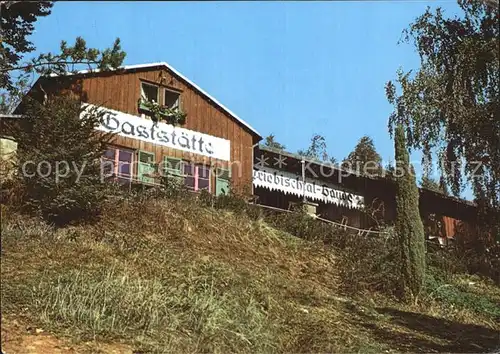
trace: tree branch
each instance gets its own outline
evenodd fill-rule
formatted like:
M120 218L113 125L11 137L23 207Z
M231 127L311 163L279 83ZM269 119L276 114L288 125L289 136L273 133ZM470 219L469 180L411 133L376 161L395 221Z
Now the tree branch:
M11 71L22 70L30 68L34 68L43 66L54 65L86 64L88 64L91 71L90 65L100 63L100 61L54 61L52 62L40 63L32 64L28 64L16 67L9 68L5 69L0 69L0 73L10 72Z
M499 7L499 1L497 0L484 0L486 3L496 9L500 8Z

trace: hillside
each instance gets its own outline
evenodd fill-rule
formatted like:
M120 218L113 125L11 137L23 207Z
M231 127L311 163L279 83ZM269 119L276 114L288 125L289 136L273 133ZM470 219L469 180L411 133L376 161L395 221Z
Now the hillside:
M305 240L271 226L276 224L246 213L206 207L192 197L165 199L135 199L110 203L98 224L55 229L35 219L22 216L6 207L2 207L2 349L7 353L65 353L96 352L111 353L154 352L363 352L489 352L500 345L500 289L487 280L463 274L430 278L427 293L415 304L405 306L384 290L385 272L378 277L369 266L376 243L383 249L383 241L356 240L355 236L336 231L331 234L338 238L329 243L312 236ZM309 231L302 229L295 232L302 235Z

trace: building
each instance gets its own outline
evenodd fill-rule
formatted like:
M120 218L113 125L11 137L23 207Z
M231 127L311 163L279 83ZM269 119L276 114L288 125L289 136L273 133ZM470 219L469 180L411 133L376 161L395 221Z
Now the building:
M41 77L28 94L41 99L46 95L69 93L75 95L85 104L102 107L109 111L98 130L117 133L103 159L107 173L111 172L121 183L157 183L158 173L165 172L183 180L188 188L197 191L204 189L212 193L227 192L230 186L252 193L253 146L262 139L259 133L246 122L168 64L163 62L150 64L127 66L112 71L83 71L62 76ZM170 116L162 116L165 120L153 121L153 102L160 105L172 112L186 114L176 125L169 121Z
M316 215L322 218L362 229L377 229L382 222L387 225L393 224L396 217L396 185L392 179L380 176L368 176L345 170L335 165L323 163L281 150L259 145L254 151L254 191L258 203L282 209L289 209L304 202L304 197ZM474 225L477 212L476 204L425 189L420 189L419 205L428 238L442 241L454 237L459 229L468 225Z
M321 162L305 158L298 155L260 145L255 150L254 177L254 193L258 198L257 202L262 204L288 210L305 199L316 206L315 214L323 218L346 223L352 226L361 227L366 224L361 220L363 215L359 211L363 209L365 202L365 194L361 185L364 180L353 176L343 176L341 170L329 164L322 164ZM302 166L302 160L304 164L304 176Z
M98 130L117 133L102 159L105 172L125 185L158 183L158 174L174 176L194 191L206 190L214 194L227 193L230 187L256 196L257 203L287 210L305 201L319 217L362 229L379 228L380 220L389 225L395 220L395 184L390 178L369 177L283 151L257 144L262 138L255 129L165 62L141 65L127 66L111 71L83 71L73 74L40 78L28 94L41 99L46 95L69 93L80 99L83 104L103 107L107 113ZM420 189L420 209L429 237L452 238L461 224L474 222L477 212L474 204L427 190ZM170 113L156 122L154 104L160 104ZM172 112L182 113L182 118L173 123L170 119Z

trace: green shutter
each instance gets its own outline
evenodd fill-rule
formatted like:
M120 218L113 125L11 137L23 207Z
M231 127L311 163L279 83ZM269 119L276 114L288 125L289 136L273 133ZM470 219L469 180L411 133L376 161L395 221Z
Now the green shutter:
M172 179L182 184L184 180L184 171L183 160L179 158L170 157L165 155L164 160L164 164L163 168L164 172L164 176L168 179Z
M164 172L169 174L170 175L174 175L179 176L183 175L183 171L182 160L183 159L166 156L164 158Z
M216 177L216 196L224 194L228 195L230 190L230 183L231 171L227 169L218 169Z
M148 176L154 174L156 170L155 165L155 160L154 153L147 152L143 151L139 151L138 168L137 174L139 181L147 183L154 183L154 177Z

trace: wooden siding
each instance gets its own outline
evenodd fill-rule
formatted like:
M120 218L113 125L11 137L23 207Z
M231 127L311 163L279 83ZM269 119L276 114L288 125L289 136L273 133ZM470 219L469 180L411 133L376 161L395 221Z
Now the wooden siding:
M138 111L138 100L141 94L141 81L157 84L180 92L181 108L187 115L186 124L181 127L191 130L230 140L231 151L230 155L232 171L232 183L238 190L251 192L253 161L253 146L256 136L217 105L201 94L194 88L165 69L157 69L152 68L143 70L94 74L80 76L71 79L71 91L77 92L82 101L98 105L137 116L141 116ZM114 141L115 145L154 153L156 162L160 163L165 155L184 159L197 163L214 164L223 168L228 168L230 164L226 161L222 161L126 137L116 136ZM61 87L68 87L51 79L52 92L61 91ZM212 186L216 182L212 180Z
M316 178L334 184L336 188L364 196L365 204L367 208L366 212L362 210L348 209L331 204L318 202L317 214L326 219L337 221L346 220L348 225L366 229L375 227L377 223L375 219L389 225L394 224L396 217L396 184L389 179L377 178L373 179L354 175L345 176L340 179L337 172L328 178ZM469 203L457 200L432 191L420 189L419 194L419 209L426 228L426 236L430 235L451 238L455 236L461 228L469 231L470 225L476 225L477 209ZM287 209L290 201L300 201L299 197L286 195L277 191L270 191L264 188L255 188L255 194L259 196L259 203ZM298 158L289 157L283 170L289 172L296 173L299 177L301 173L301 166ZM261 155L267 157L269 161L274 161L280 152L273 152L255 147L255 163L258 163ZM320 177L319 170L313 166L312 169ZM429 221L430 214L435 214L432 218L434 222Z
M445 235L444 236L448 238L454 237L456 233L457 230L456 230L458 226L461 221L450 217L444 216L443 219Z
M373 226L368 217L360 210L347 208L333 204L315 200L311 201L318 204L316 214L322 218L337 222L346 222L350 226L367 228ZM336 189L350 193L357 193L363 195L368 185L362 180L353 176L339 176L338 171L330 171L329 168L324 171L326 177L318 166L312 165L306 170L306 177L332 184ZM255 187L254 192L258 197L258 203L284 209L289 209L290 203L298 203L302 200L302 196L291 195L287 195L279 191L271 191L262 187ZM301 176L302 172L302 166L298 158L285 155L286 159L286 165L281 168L275 165L268 166L276 169ZM254 153L254 163L259 165L259 159L263 158L267 160L272 164L277 161L280 152L270 151L256 147ZM315 175L310 174L312 169Z

